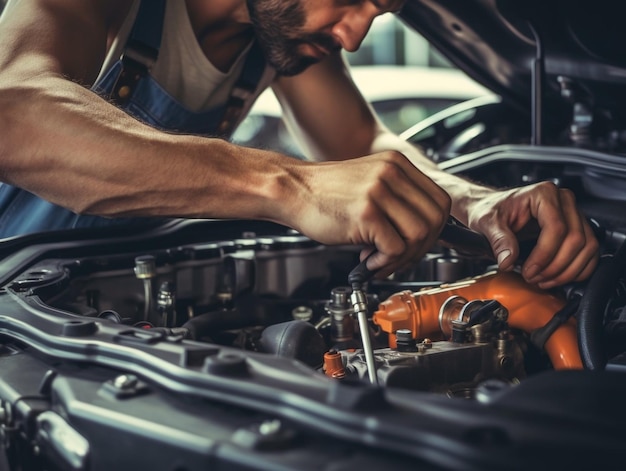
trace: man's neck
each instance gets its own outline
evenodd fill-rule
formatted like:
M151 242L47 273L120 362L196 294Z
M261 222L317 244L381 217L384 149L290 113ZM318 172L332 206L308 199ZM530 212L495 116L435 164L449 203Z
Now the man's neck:
M253 37L253 33L245 0L221 0L217 1L205 0L186 0L187 9L191 24L199 43L208 59L219 69L223 71L229 70L232 65Z

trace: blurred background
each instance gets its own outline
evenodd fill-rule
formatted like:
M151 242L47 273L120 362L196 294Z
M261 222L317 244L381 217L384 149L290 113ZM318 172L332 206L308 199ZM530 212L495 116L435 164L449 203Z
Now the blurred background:
M446 59L433 48L424 38L414 31L406 27L398 17L389 13L376 18L376 19L358 51L354 53L344 53L352 66L366 65L406 65L436 67L452 67Z

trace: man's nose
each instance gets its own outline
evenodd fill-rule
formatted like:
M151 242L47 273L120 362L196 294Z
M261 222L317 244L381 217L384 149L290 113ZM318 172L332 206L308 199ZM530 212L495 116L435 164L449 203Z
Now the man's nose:
M343 49L349 52L354 52L359 48L371 25L377 13L376 9L370 9L366 7L362 7L357 9L352 9L345 13L340 21L335 24L332 29L332 34L340 43ZM370 2L365 2L365 5L370 4Z

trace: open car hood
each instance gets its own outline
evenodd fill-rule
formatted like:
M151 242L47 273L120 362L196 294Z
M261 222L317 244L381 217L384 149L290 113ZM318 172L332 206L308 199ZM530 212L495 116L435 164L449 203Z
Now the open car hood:
M590 1L545 0L541 1L493 0L409 0L401 17L423 35L457 66L481 83L522 108L530 109L533 87L539 79L545 108L551 109L545 120L562 119L569 111L568 102L578 100L611 117L615 128L622 126L626 116L626 58L622 46L626 41L621 3L608 0ZM533 68L538 61L541 74L533 78Z

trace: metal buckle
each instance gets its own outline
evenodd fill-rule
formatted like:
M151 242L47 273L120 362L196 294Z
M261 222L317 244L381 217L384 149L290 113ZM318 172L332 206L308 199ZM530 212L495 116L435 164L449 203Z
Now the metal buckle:
M146 66L124 55L121 60L123 65L122 70L115 83L111 92L111 98L117 103L122 106L128 103L129 100L132 95L139 80L147 74L148 70Z
M121 58L122 64L122 70L112 90L111 98L119 104L123 106L128 102L134 91L137 84L142 77L146 76L156 61L157 53L150 49L138 45L135 47L128 47Z

